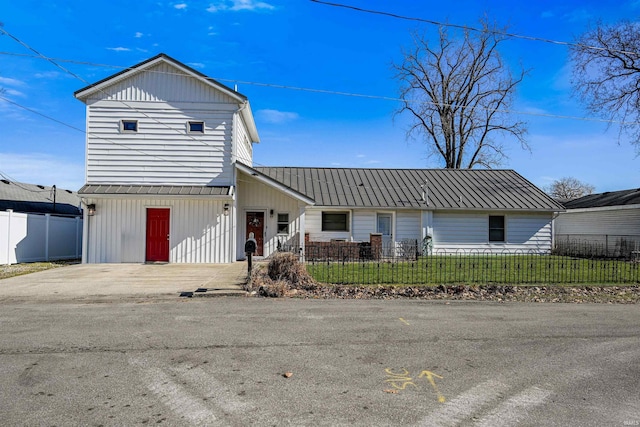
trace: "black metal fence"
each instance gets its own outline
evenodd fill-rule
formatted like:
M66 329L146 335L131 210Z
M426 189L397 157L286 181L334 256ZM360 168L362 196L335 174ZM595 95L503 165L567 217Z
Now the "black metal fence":
M634 235L576 234L559 234L555 236L554 249L554 254L578 257L595 258L612 258L633 260L639 258L640 252L640 236Z
M330 246L307 247L307 270L320 282L342 284L446 284L450 283L481 284L603 284L640 283L640 263L632 259L589 258L536 252L514 251L503 251L499 253L478 250L468 251L459 250L454 253L435 250L427 254L421 244L383 247L379 254L364 256L354 250L352 245L342 245L337 242Z

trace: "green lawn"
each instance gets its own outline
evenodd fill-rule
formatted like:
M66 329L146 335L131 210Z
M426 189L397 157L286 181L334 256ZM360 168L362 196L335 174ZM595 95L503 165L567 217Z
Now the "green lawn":
M307 270L318 282L340 284L446 284L450 283L465 284L478 283L515 284L607 284L640 283L640 264L625 261L611 260L591 260L557 256L537 255L485 255L469 256L433 255L413 261L389 262L307 262Z

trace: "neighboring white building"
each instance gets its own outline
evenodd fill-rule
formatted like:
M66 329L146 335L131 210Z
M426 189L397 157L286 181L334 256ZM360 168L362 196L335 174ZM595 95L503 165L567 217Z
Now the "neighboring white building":
M566 211L559 214L554 223L555 229L555 239L558 244L566 243L579 245L584 244L594 244L602 247L602 255L621 256L629 256L631 251L638 251L640 247L640 188L620 191L592 194L564 203Z
M335 240L368 241L372 232L388 242L433 237L434 249L452 252L460 249L483 251L524 250L545 253L551 251L553 214L563 208L514 171L475 170L471 171L435 170L285 168L252 168L252 144L260 142L247 97L163 54L159 55L74 93L87 107L86 185L79 192L85 204L83 262L95 263L114 262L228 263L244 257L244 242L252 231L258 243L258 255L268 256L284 246L304 252L305 240L321 242Z

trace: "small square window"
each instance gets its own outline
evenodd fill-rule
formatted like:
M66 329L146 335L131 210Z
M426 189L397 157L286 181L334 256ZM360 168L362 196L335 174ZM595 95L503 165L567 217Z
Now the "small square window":
M200 121L189 121L188 124L188 131L191 133L204 133L204 122Z
M121 131L126 132L137 132L138 128L138 121L136 120L122 120L121 123Z
M505 242L505 216L489 216L489 242Z
M289 232L289 214L287 213L278 213L277 218L277 234L288 234Z

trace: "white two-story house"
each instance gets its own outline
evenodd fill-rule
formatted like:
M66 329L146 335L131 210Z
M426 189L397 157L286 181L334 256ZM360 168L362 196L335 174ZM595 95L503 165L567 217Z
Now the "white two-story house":
M253 167L253 144L260 141L247 97L166 55L161 54L77 91L74 96L86 104L86 183L79 192L84 206L83 263L161 262L182 263L227 263L244 258L244 243L251 232L257 241L257 255L267 256L284 246L303 254L306 243L340 241L368 241L373 233L386 243L431 238L434 250L455 251L462 249L498 252L508 249L548 252L551 248L553 214L563 208L514 171L475 171L269 167Z

